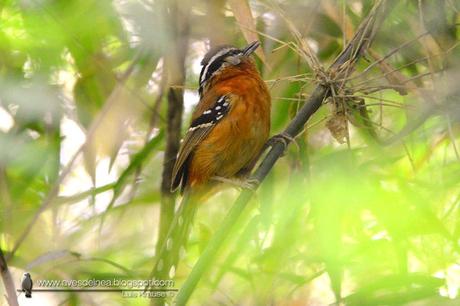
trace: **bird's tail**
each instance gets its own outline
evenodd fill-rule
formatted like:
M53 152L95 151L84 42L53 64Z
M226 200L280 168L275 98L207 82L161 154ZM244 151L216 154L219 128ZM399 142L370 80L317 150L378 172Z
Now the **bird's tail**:
M186 190L179 207L169 228L168 233L159 252L156 257L156 263L152 272L152 276L155 276L156 279L170 279L174 277L177 270L179 261L185 253L187 243L196 211L200 201L204 198L204 192L195 190Z
M27 298L31 298L32 296L31 295L31 291L25 291L25 297Z

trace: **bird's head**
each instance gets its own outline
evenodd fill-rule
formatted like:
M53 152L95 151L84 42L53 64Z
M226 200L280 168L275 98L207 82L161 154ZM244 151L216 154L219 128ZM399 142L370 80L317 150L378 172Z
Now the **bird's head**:
M253 65L250 58L251 54L260 46L260 41L254 41L245 47L240 49L230 45L221 45L213 48L206 54L201 62L202 67L199 82L199 93L202 94L207 84L216 76L221 74L230 68L243 68L248 62L252 68Z
M23 272L23 277L26 278L30 278L31 276L29 272L25 272L24 274Z

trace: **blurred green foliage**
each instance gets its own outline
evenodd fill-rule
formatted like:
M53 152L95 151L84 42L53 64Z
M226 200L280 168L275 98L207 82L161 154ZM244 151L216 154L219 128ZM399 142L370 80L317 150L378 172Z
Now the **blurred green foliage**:
M427 1L400 0L377 33L375 42L346 84L346 93L331 99L312 117L306 128L269 175L234 230L219 257L193 294L191 304L327 305L337 301L347 305L458 305L460 282L459 248L460 228L460 106L459 4L455 0ZM248 30L234 20L244 6L230 6L223 1L83 0L5 0L0 5L0 241L17 287L23 270L31 272L33 279L147 279L154 261L159 222L160 188L166 138L167 88L177 85L185 91L183 130L187 128L191 107L195 104L199 62L211 43L245 44ZM305 61L304 54L285 20L292 23L325 67L332 63L374 3L366 0L292 1L250 0L250 8L268 67L258 58L257 63L272 93L272 134L282 131L320 80ZM188 244L188 250L176 275L176 288L180 287L239 192L229 187L200 206ZM44 303L62 303L68 305L149 305L149 299L125 299L118 293L59 293L47 295L34 295ZM185 64L186 84L165 83L168 54L182 43L189 45ZM174 33L174 24L180 21L169 18L173 7L187 12L187 33ZM406 131L389 147L380 144L401 131ZM365 102L367 113L363 113L357 101Z

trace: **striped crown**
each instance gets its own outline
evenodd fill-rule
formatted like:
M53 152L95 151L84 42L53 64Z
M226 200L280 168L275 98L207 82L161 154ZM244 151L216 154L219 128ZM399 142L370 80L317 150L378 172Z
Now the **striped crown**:
M239 49L233 46L229 45L224 45L218 46L212 49L206 54L201 63L203 67L200 74L199 87L199 92L201 98L205 87L208 81L221 70L221 69L230 65L235 66L241 63L242 59L248 57L259 47L260 43L259 41L254 41L246 46L245 48Z
M243 51L233 46L229 45L221 45L211 49L205 56L201 62L202 67L199 80L199 91L200 97L202 94L207 81L211 79L221 68L225 67L225 60L228 56L237 55L242 55Z

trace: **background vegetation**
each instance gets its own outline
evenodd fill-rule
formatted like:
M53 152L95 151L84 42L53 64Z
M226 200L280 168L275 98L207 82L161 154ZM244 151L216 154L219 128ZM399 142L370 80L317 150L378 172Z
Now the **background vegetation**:
M210 46L227 42L240 47L257 38L263 43L256 61L272 93L272 134L282 132L318 84L340 84L339 89L310 119L302 132L274 167L242 214L191 296L190 304L255 305L328 305L335 302L348 305L459 305L460 269L459 261L460 215L460 97L459 2L455 0L417 0L389 1L392 9L377 28L373 43L358 63L355 71L339 81L326 69L347 44L375 3L367 0L320 1L212 0L185 1L121 0L5 0L0 3L0 262L3 285L2 303L16 306L16 299L7 293L18 288L22 271L29 271L34 279L148 279L178 198L168 190L172 160L198 98L196 93L201 59ZM213 196L199 208L185 255L174 278L179 289L240 192L231 186ZM150 299L123 299L119 293L36 293L30 301L19 295L19 304L106 305L149 305Z

